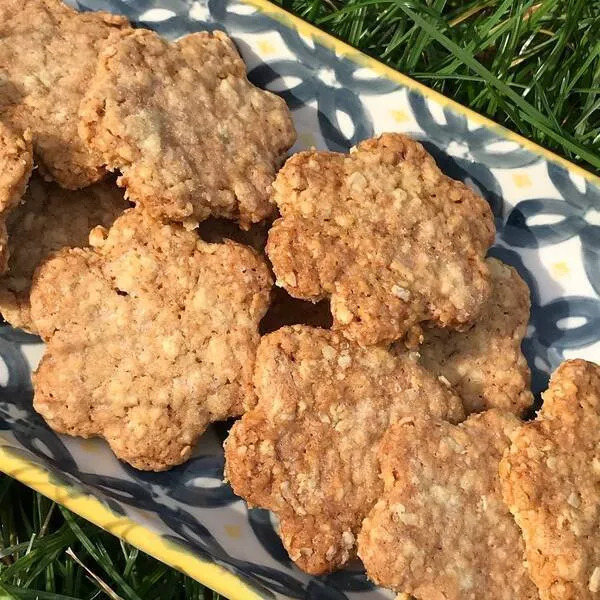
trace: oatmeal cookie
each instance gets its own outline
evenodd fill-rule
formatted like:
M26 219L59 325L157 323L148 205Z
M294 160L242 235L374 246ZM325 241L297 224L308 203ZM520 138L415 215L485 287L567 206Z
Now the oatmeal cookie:
M130 204L124 200L122 190L113 183L99 182L83 190L66 190L53 183L45 182L41 177L33 175L23 199L23 204L14 209L7 218L8 246L10 256L7 273L0 279L0 313L12 326L21 328L33 333L38 333L31 318L29 294L35 268L54 252L64 247L87 247L90 231L97 225L108 227Z
M19 202L24 192L33 168L33 162L31 138L30 132L26 131L23 135L19 135L0 122L0 275L6 271L10 252L8 246L6 224L6 216Z
M467 414L497 408L520 415L533 404L533 396L530 389L530 371L521 349L521 343L526 332L530 311L530 295L527 285L513 268L493 258L487 259L492 281L492 293L480 317L467 332L458 332L447 329L433 329L425 331L425 341L419 349L423 365L432 372L447 379L462 398Z
M89 185L105 176L104 161L100 154L86 148L78 134L78 109L84 92L88 87L98 59L99 51L111 36L130 26L124 17L101 12L78 13L59 0L1 0L0 5L0 79L2 86L0 97L0 118L18 130L31 130L37 164L43 172L64 187L74 189Z
M411 595L420 600L535 600L537 592L527 573L524 563L524 547L519 530L502 498L497 465L510 442L509 435L519 427L519 421L509 413L492 410L472 417L458 426L424 417L406 418L391 427L383 438L379 452L385 491L364 521L358 540L358 552L373 582Z
M34 407L55 431L85 437L104 436L117 456L140 469L165 470L188 459L197 439L211 422L242 414L243 406L253 402L252 371L259 338L258 325L266 310L272 281L266 264L252 249L230 242L222 244L208 244L179 225L161 224L137 209L130 209L117 219L109 231L97 227L90 235L91 249L63 249L37 269L31 292L31 315L48 348L34 376Z
M543 395L544 402L537 419L524 425L512 436L512 444L500 465L504 497L523 533L529 570L533 580L539 588L541 600L596 600L600 598L600 366L581 360L571 360L563 363L552 376L549 388Z
M381 347L362 348L333 331L301 326L282 328L262 338L257 355L254 381L258 404L233 426L225 445L226 466L225 473L235 492L249 503L275 511L280 520L280 533L284 546L299 567L312 574L324 573L341 567L356 555L355 540L362 520L383 490L376 455L379 441L388 426L408 415L428 414L458 422L465 416L460 399L408 355L395 356Z
M25 191L33 166L31 134L28 130L22 135L17 134L8 127L0 122L0 217L2 217L19 203Z
M422 322L432 322L443 327L464 328L479 316L490 294L490 280L484 256L494 237L494 221L488 204L462 183L446 177L420 144L400 134L386 134L362 142L348 155L330 152L307 151L296 154L287 161L275 180L273 198L282 214L269 233L267 249L279 285L295 297L315 301L330 296L335 328L364 346L408 337L409 345L419 342Z
M190 34L173 43L148 30L136 30L124 34L103 52L95 75L80 109L80 132L90 147L101 154L110 169L123 172L118 184L126 188L130 199L142 205L154 216L179 221L202 221L211 215L236 219L245 227L270 215L274 211L267 192L284 154L295 141L295 133L289 110L281 98L255 87L247 80L245 66L230 38L222 32Z

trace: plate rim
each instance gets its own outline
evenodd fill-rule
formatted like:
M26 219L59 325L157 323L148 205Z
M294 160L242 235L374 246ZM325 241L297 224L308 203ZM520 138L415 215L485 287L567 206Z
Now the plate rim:
M101 502L98 498L86 492L75 484L55 483L50 472L43 467L14 454L10 447L0 444L0 471L115 536L205 585L230 600L264 600L260 596L231 571L211 561L202 560L183 545L175 541L166 540L147 527L126 516L119 515Z
M214 562L202 560L181 543L164 539L149 528L128 517L119 515L106 506L96 497L74 484L56 483L47 469L12 453L11 448L0 443L0 471L70 510L90 522L205 585L230 600L261 600L261 596L234 573ZM513 131L379 61L267 0L241 0L263 14L304 35L313 39L336 54L374 71L384 77L420 94L486 128L493 131L505 139L515 142L535 155L562 166L572 173L579 175L592 184L600 187L600 177Z
M335 52L337 56L342 56L360 65L371 69L383 76L438 103L442 107L448 107L472 121L497 133L506 139L517 143L527 150L547 160L564 167L570 172L581 176L589 182L600 187L600 176L544 147L515 132L470 108L427 86L357 49L340 39L267 0L239 0L247 4L253 6L266 15L308 37L314 38L320 44Z

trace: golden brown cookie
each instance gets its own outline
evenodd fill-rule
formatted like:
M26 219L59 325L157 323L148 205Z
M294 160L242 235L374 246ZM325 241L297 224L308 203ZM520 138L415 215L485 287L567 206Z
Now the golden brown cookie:
M123 199L123 191L112 182L100 182L82 190L74 191L66 190L53 183L45 182L40 176L33 176L23 199L23 204L14 209L7 219L9 259L9 270L0 280L0 314L12 325L36 334L36 329L30 315L29 293L34 272L38 265L54 252L64 247L87 247L90 232L97 224L108 228L118 215L131 205Z
M528 287L516 270L491 257L487 260L492 282L492 293L480 317L467 332L458 332L445 329L433 329L425 331L425 341L419 349L423 365L432 372L447 379L462 398L467 414L484 411L490 408L498 408L520 415L533 404L533 396L530 389L530 371L521 349L521 343L526 332L530 311L530 300Z
M139 469L164 470L187 460L196 441L210 423L243 413L243 405L253 403L252 371L259 338L258 325L268 305L271 277L265 262L251 249L234 243L208 244L179 225L160 224L137 209L130 209L117 219L109 231L97 227L90 235L91 249L63 249L37 269L31 293L31 314L41 336L49 344L34 378L34 407L55 431L85 437L104 436L117 456Z
M523 425L512 437L512 444L500 465L504 497L523 533L529 570L533 580L539 588L541 600L595 600L600 598L600 366L581 360L571 360L563 363L552 376L549 388L543 395L544 404L536 420Z
M428 414L458 422L465 416L460 400L408 355L395 356L381 347L362 348L335 332L303 326L282 328L262 338L257 355L254 382L259 404L233 426L225 446L226 465L225 473L235 492L252 505L269 508L280 518L280 535L289 554L299 567L312 574L324 573L341 567L355 556L355 539L362 520L383 490L376 456L379 440L389 425L408 415Z
M0 122L0 215L4 215L19 203L23 195L33 168L31 134L28 130L22 135L18 134L4 124Z
M171 44L147 29L125 33L102 53L98 68L81 107L80 133L91 147L101 154L110 169L123 172L118 184L126 188L130 199L142 205L153 215L179 221L202 221L210 215L236 219L244 226L269 216L274 210L267 194L283 155L295 141L295 132L289 111L282 99L249 83L244 64L230 38L222 32L190 34Z
M524 548L520 532L502 498L497 466L510 441L509 436L519 425L519 421L509 413L492 410L472 417L458 426L421 416L404 419L390 428L382 440L379 455L385 491L365 520L358 538L358 552L371 579L376 583L413 596L418 600L535 600L538 594L524 566Z
M487 203L463 184L446 177L420 144L400 134L385 134L379 137L361 142L349 155L312 151L298 153L288 160L275 179L273 198L282 214L269 233L267 248L279 284L295 297L314 301L330 296L335 329L341 330L347 337L364 345L393 341L408 336L411 344L420 340L420 323L431 322L443 327L463 328L479 316L490 293L489 273L483 257L494 238L494 225L491 211Z
M6 225L6 216L19 202L23 194L32 171L33 165L31 134L27 130L22 136L0 122L0 275L6 271L9 257L9 252Z
M41 170L64 187L74 189L91 184L105 175L102 156L85 147L77 132L79 104L93 74L100 49L111 35L128 27L128 21L123 17L100 12L78 13L59 0L1 0L0 5L0 79L2 86L0 97L0 118L19 130L31 129L36 159Z

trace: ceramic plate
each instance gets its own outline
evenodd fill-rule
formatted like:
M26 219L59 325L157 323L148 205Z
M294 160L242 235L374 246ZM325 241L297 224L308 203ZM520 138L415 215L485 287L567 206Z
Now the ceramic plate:
M357 52L262 0L237 1L209 0L85 0L73 3L82 10L110 10L173 39L192 31L221 29L233 36L248 65L250 80L283 96L292 110L299 135L295 150L311 146L344 152L360 140L385 131L403 131L423 142L447 174L475 188L491 203L499 233L491 254L516 267L532 290L532 316L523 347L533 373L533 388L537 395L545 388L549 374L564 358L577 357L600 361L600 182L593 176ZM288 598L330 600L376 600L392 596L370 585L359 567L322 577L309 577L293 567L281 545L269 512L247 509L222 480L223 457L221 446L227 427L215 426L204 435L189 463L162 474L139 473L116 460L103 442L56 436L33 411L30 375L44 349L38 338L4 326L0 327L0 469L172 566L177 567L233 600Z

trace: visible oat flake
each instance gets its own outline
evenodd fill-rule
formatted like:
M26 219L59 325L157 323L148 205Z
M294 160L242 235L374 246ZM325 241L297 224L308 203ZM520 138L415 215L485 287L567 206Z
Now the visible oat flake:
M338 365L342 368L344 369L350 366L352 359L349 354L342 354L338 359Z
M410 291L405 288L402 287L397 285L393 285L392 288L392 294L398 298L399 298L404 301L407 302L409 301L411 296Z
M592 593L596 593L600 591L600 567L596 566L593 571L588 584L588 588Z
M439 377L438 375L438 380L447 387L451 387L451 383L445 376L441 375Z

